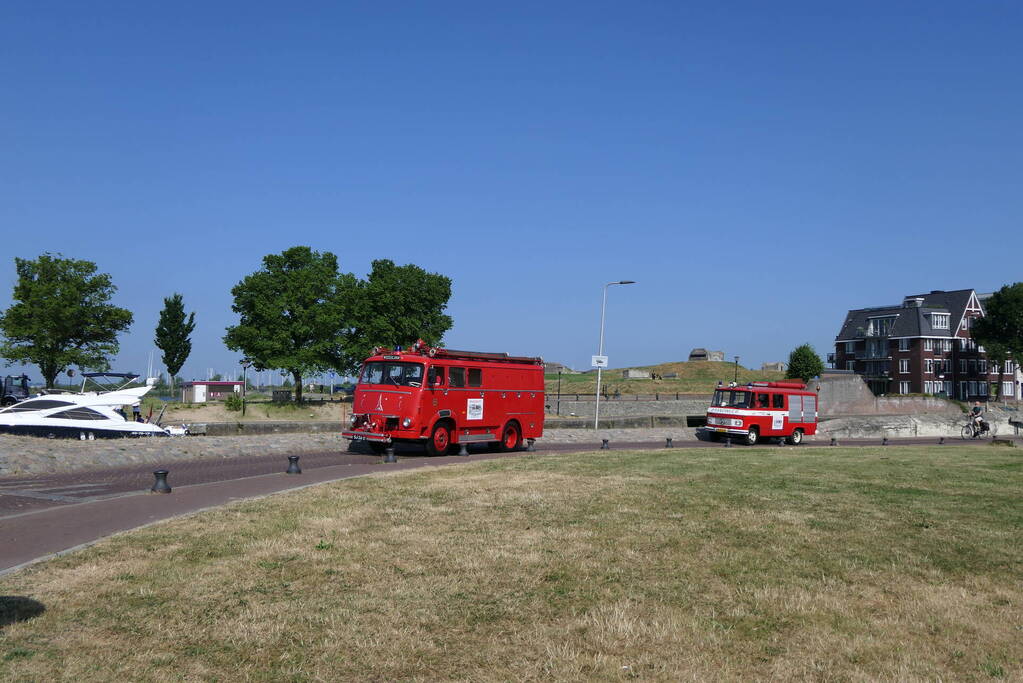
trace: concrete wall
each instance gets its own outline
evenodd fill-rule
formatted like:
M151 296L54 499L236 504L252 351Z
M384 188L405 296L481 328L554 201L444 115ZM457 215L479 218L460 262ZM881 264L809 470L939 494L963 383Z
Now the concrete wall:
M953 415L962 413L959 404L935 397L875 397L859 375L826 375L820 379L820 416L861 415L884 415L903 414L907 415L928 414L940 414Z
M967 422L967 417L961 413L957 416L949 415L897 415L853 416L824 420L819 424L817 439L867 438L940 437L960 439L960 430ZM984 416L990 424L993 437L1010 437L1016 435L1016 429L1006 416L988 414Z
M671 416L704 415L712 397L708 394L707 398L652 401L633 401L624 396L619 399L600 400L600 413L602 417L651 416ZM588 416L592 418L595 413L595 400L583 401L567 400L563 398L560 403L560 416L569 418L573 413L580 417ZM549 410L547 415L554 415L557 404L556 398L548 395Z

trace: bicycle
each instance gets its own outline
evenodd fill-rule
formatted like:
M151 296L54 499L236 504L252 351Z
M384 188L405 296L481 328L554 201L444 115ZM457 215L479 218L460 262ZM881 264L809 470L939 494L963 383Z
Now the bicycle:
M961 432L961 436L963 440L971 439L982 438L990 433L990 428L987 422L982 421L979 426L972 420L962 427Z

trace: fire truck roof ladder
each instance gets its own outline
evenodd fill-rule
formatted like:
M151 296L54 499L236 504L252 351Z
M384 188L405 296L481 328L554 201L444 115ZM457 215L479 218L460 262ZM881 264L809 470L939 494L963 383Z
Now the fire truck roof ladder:
M510 356L506 353L481 352L467 351L444 348L436 348L436 357L469 360L484 360L500 362L531 363L542 363L542 359L537 357L522 357Z

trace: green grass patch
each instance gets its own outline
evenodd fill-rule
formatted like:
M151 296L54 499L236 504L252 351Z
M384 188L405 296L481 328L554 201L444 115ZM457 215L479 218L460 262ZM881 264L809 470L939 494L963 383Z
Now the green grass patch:
M660 393L666 395L677 393L698 394L712 394L719 381L730 383L736 375L735 365L731 363L711 361L698 362L674 362L634 368L653 372L660 376L675 373L677 378L635 380L622 378L622 369L609 369L602 372L602 391L606 387L608 395L613 395L616 390L625 395ZM562 398L574 394L593 394L596 390L596 374L566 374L560 376ZM784 379L784 373L754 370L739 366L737 374L739 383L744 384L753 381L776 381ZM545 390L550 397L557 394L559 376L555 373L545 375Z
M984 447L685 449L523 457L351 480L235 505L133 532L0 579L0 594L27 598L46 608L2 627L0 677L13 680L86 679L318 680L555 679L768 679L905 680L1021 678L1023 650L1023 523L1021 458L1015 450Z

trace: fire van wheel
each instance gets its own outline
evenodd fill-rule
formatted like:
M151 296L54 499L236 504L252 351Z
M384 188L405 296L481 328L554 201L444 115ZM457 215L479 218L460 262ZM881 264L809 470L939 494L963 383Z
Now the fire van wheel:
M426 448L428 455L435 456L441 456L446 454L450 444L450 432L447 426L443 424L438 424L434 429L430 438L426 444Z
M386 444L378 442L368 442L371 452L378 455L383 454L386 449Z
M756 445L758 441L759 435L758 431L756 427L750 427L745 437L745 441L747 445L752 446Z
M12 396L8 396L3 398L0 402L0 406L7 407L13 405L17 400Z
M802 443L803 435L803 431L800 429L795 429L791 435L786 438L786 442L791 445L799 445Z
M505 452L513 451L520 448L522 443L522 438L520 429L517 423L510 421L504 428L502 432L502 437L500 443L500 451Z

